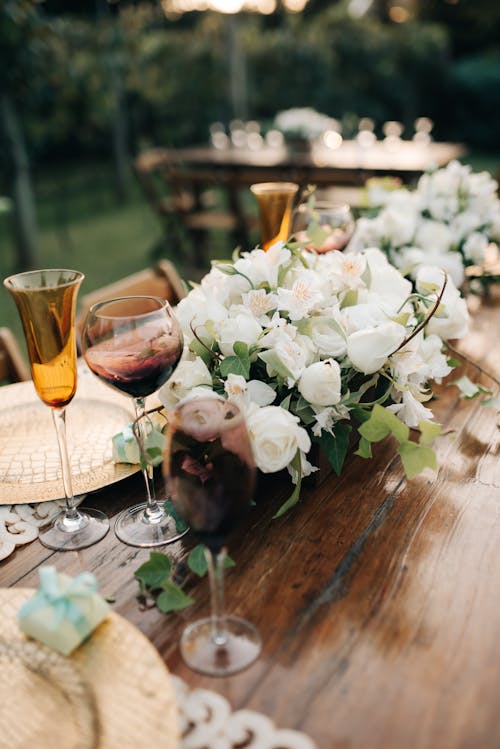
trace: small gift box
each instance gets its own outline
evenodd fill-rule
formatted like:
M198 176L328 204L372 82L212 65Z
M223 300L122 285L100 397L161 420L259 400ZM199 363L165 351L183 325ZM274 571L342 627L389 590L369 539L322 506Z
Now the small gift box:
M56 571L55 567L48 566L40 568L40 588L21 608L18 613L19 628L27 635L34 638L64 655L70 654L106 617L111 609L97 591L97 581L91 573L84 572L73 578Z

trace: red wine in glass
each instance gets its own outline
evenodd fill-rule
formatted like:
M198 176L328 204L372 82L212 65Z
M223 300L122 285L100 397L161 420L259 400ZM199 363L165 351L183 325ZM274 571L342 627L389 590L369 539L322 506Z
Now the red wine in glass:
M211 588L212 616L195 622L184 630L181 640L181 652L186 663L196 671L212 675L227 675L242 670L255 660L261 649L260 635L251 623L237 617L224 615L223 572L227 538L240 522L248 507L254 490L255 468L250 443L243 416L236 405L221 398L192 399L177 407L170 416L164 469L168 477L169 490L177 510L206 547L206 556Z
M100 302L92 306L85 321L82 337L82 351L87 364L93 373L108 385L133 398L137 417L139 447L146 466L143 471L147 492L147 503L139 504L125 511L118 516L115 526L115 532L119 539L133 546L158 546L177 540L184 532L177 532L174 520L157 501L155 495L152 468L147 462L147 456L144 445L147 434L147 419L145 413L145 398L153 393L168 380L181 357L183 348L183 337L180 327L167 302L157 297L143 296L131 296Z

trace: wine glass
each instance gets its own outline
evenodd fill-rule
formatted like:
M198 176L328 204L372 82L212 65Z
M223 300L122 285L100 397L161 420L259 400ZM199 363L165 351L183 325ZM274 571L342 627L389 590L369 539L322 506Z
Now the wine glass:
M180 327L168 303L160 298L151 296L129 296L99 302L90 308L85 321L82 336L82 352L89 369L109 386L133 398L136 414L137 434L147 494L147 502L138 504L122 512L116 520L115 533L120 540L130 545L141 547L159 546L177 540L187 531L177 532L174 519L166 513L163 506L156 500L152 467L147 458L145 447L148 429L148 418L145 411L145 398L153 393L168 380L182 355L183 339Z
M260 637L254 625L242 618L225 615L223 576L227 537L246 512L253 493L255 478L255 468L250 443L243 416L235 404L218 397L191 399L179 406L169 416L166 456L164 467L171 496L177 510L204 544L211 591L211 616L194 622L183 631L180 644L181 653L186 663L195 671L214 676L228 675L244 669L257 658L261 649Z
M5 279L4 284L15 300L21 319L27 344L32 377L35 389L42 402L50 407L57 436L66 506L65 510L55 518L52 524L40 532L39 539L44 546L58 550L78 550L89 546L100 540L109 531L109 521L104 513L93 509L82 510L78 508L73 493L66 437L66 408L75 395L77 382L75 327L74 323L77 292L85 275L77 271L62 269L45 269L16 274Z
M348 243L354 231L355 223L352 213L348 204L319 200L311 204L301 204L295 213L293 228L295 238L299 241L305 243L305 249L321 254L336 250L342 250Z

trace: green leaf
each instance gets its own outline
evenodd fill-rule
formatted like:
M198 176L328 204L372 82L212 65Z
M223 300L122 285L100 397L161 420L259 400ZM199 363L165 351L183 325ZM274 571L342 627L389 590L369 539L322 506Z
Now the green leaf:
M150 556L149 560L139 567L134 573L135 578L139 580L143 585L153 590L162 588L169 578L171 570L171 563L169 558L165 554L158 552L150 552Z
M455 368L459 367L461 366L461 362L459 360L452 358L448 358L447 361L448 366Z
M314 441L318 442L333 469L338 476L341 474L342 469L348 449L349 443L349 435L353 428L349 424L342 422L337 422L333 428L333 434L323 431L319 438L314 437Z
M419 422L419 429L421 433L419 440L420 445L430 445L435 441L436 437L440 435L442 431L442 426L434 422L424 421Z
M401 442L398 448L398 453L400 454L405 472L408 479L412 479L428 467L437 471L437 461L436 456L432 448L427 445L422 445L408 440Z
M195 338L190 342L189 346L189 350L203 360L203 361L209 369L213 359L213 358L210 352L211 348L210 343L207 343L206 346L199 340Z
M300 451L298 449L291 463L292 467L297 471L298 477L297 483L291 495L280 507L273 517L274 520L282 516L298 502L300 498L301 485L302 481L302 472Z
M183 518L178 514L177 509L174 503L170 497L164 502L163 506L166 514L172 517L175 523L177 533L182 533L188 529L189 527Z
M223 359L220 364L220 372L223 377L227 377L231 373L243 376L248 381L250 374L250 360L248 346L245 342L237 341L233 344L234 356L228 356Z
M376 403L373 409L369 419L362 424L359 429L360 435L371 442L377 442L385 438L387 435L392 433L398 441L402 442L409 439L409 428L402 422L392 412Z
M193 572L200 577L202 577L206 574L208 569L205 554L205 544L199 544L193 548L189 555L187 563L192 572ZM225 555L223 564L224 568L230 568L237 565L229 555Z
M194 603L194 600L186 595L182 590L171 582L167 582L163 587L163 590L156 599L156 605L161 612L167 613L184 609Z
M448 383L448 386L455 385L460 391L462 399L473 399L481 394L492 395L492 391L489 390L478 384L472 382L468 377L464 375L455 381Z
M372 456L371 442L370 442L363 437L361 437L358 447L354 454L359 456L363 458L371 458Z
M358 301L358 292L355 290L349 290L344 296L342 301L340 305L340 309L356 305Z

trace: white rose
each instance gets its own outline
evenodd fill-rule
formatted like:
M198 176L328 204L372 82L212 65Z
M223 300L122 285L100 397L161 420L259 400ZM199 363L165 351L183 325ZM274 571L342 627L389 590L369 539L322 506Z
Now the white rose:
M265 406L267 407L250 409L247 413L246 423L252 446L255 461L258 468L264 473L272 473L282 470L292 461L298 449L307 453L310 449L311 445L309 436L304 428L300 427L298 418L279 406Z
M302 396L310 403L319 406L329 406L337 404L340 400L341 396L341 375L339 363L333 359L327 359L322 361L313 363L304 370L298 383L298 389Z
M250 279L256 289L262 283L267 283L272 289L277 286L279 272L281 267L290 261L291 255L290 251L284 247L284 243L278 242L266 251L260 249L256 249L251 252L243 253L242 257L238 259L234 265L235 269L242 273Z
M347 354L354 368L366 374L371 374L381 369L389 355L395 351L405 338L406 334L405 328L401 325L392 321L387 321L379 326L357 331L348 336L347 343Z
M212 377L207 367L201 358L197 357L193 360L186 359L180 362L175 371L168 381L162 386L158 392L158 396L160 400L166 408L174 408L180 400L184 398L194 387L201 386L207 386L212 387Z
M325 356L339 357L344 355L346 351L346 335L341 333L342 329L340 324L329 318L325 317L312 317L309 323L308 333L319 354Z
M405 301L412 292L412 286L411 282L404 278L398 270L389 263L385 255L379 249L371 248L364 252L368 264L369 276L369 290L377 294L389 304L397 308Z
M438 221L428 220L423 220L417 230L415 238L415 244L426 251L431 252L445 253L449 251L453 244L453 236L450 228L446 225Z
M220 350L224 356L229 356L234 354L233 344L237 341L241 341L249 345L255 344L262 332L262 327L251 314L237 314L235 317L227 318L219 323L216 327L216 335Z
M446 287L441 300L440 308L427 324L426 329L428 335L437 335L443 340L462 337L468 332L469 316L465 299L461 298L459 292L452 281L448 276ZM431 290L439 294L444 282L444 276L442 270L433 266L422 266L418 271L416 280L417 290L421 293L428 294Z
M402 211L402 206L391 205L387 205L382 211L379 216L380 221L383 228L383 237L396 247L405 245L411 242L415 232L417 216L413 206Z

